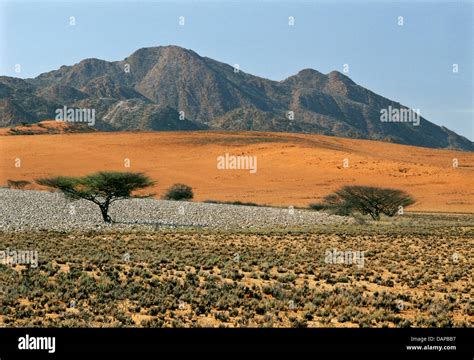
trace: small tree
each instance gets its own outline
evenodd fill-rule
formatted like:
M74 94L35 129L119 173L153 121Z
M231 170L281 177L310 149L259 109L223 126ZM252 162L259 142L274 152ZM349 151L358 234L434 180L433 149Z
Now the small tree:
M191 187L187 185L178 183L173 185L168 189L163 197L163 199L170 200L188 200L192 199L194 195Z
M41 185L46 186L60 190L67 198L74 199L84 199L93 202L99 206L104 222L110 223L112 220L108 213L109 207L114 201L135 197L144 198L152 195L144 195L140 196L136 195L132 196L132 192L154 185L153 181L145 175L141 173L121 172L99 172L83 177L64 177L62 176L49 178L37 179L36 182Z
M396 189L361 186L344 186L344 187L325 197L323 203L326 207L342 214L349 213L353 211L358 211L364 215L368 214L375 220L380 220L380 214L384 214L391 217L395 215L399 211L400 207L406 207L415 203L415 201L411 196L404 192Z

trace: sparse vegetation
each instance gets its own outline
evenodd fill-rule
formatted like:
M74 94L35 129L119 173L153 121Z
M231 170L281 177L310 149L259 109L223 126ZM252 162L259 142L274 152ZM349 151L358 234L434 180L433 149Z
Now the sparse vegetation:
M463 227L457 225L460 218L453 216L407 214L388 223L382 222L331 229L324 226L310 231L220 233L200 231L129 232L58 233L54 232L0 233L0 248L27 249L33 242L40 255L38 268L0 265L0 288L3 292L0 310L0 326L93 327L219 327L472 327L474 319L471 285L472 265L470 261L474 231L472 216L462 217ZM366 251L364 268L343 264L328 264L323 261L326 250L335 248Z
M222 204L236 205L245 206L266 207L268 205L259 204L252 202L233 201L226 201L210 200L206 200L204 201L205 203Z

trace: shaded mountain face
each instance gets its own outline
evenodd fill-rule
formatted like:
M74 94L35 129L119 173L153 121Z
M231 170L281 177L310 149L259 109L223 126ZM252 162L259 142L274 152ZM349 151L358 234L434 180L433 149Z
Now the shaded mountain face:
M77 109L94 109L96 118L95 127L100 130L200 130L204 129L299 132L378 140L435 148L448 148L473 151L474 146L471 141L443 127L437 126L398 103L376 94L358 85L346 76L336 71L326 74L310 69L304 69L297 74L279 82L257 77L238 70L231 66L199 55L192 51L174 46L141 48L122 61L111 62L95 59L86 59L73 66L63 66L57 70L41 74L37 78L24 80L8 77L0 77L0 126L11 126L22 122L31 123L54 117L57 109L65 107Z

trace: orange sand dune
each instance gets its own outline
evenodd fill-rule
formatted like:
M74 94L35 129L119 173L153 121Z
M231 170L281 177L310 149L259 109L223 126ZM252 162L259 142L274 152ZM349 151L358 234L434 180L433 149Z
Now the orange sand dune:
M356 184L399 188L413 195L418 202L409 209L419 211L474 212L474 153L445 150L438 150L363 140L357 140L315 135L276 133L168 132L122 133L100 133L18 136L0 136L0 184L5 184L7 180L32 180L39 177L58 175L83 175L100 170L143 171L158 182L154 190L160 196L168 186L178 182L193 186L196 200L208 199L230 201L236 200L277 205L307 206L343 185ZM226 154L257 156L257 172L253 174L248 170L218 170L217 158ZM21 159L21 167L15 167L15 159ZM348 160L349 168L343 166L344 158ZM130 168L125 167L126 159L130 159ZM453 167L454 158L459 167Z

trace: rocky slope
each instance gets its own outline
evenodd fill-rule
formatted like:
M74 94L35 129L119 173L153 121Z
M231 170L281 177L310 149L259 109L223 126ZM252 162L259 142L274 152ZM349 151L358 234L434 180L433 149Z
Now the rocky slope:
M57 70L41 74L37 78L24 80L10 77L0 77L0 126L10 126L24 122L31 123L54 117L56 109L66 106L74 108L95 109L96 113L95 127L100 130L193 130L210 129L299 132L378 140L436 148L448 148L473 151L474 146L471 141L443 127L437 126L420 116L418 127L411 122L381 122L381 109L407 109L403 105L376 94L358 85L346 76L336 71L326 74L308 68L282 81L273 81L235 70L232 66L199 55L192 51L175 46L141 48L122 61L111 62L95 59L86 59L72 66L63 66Z

